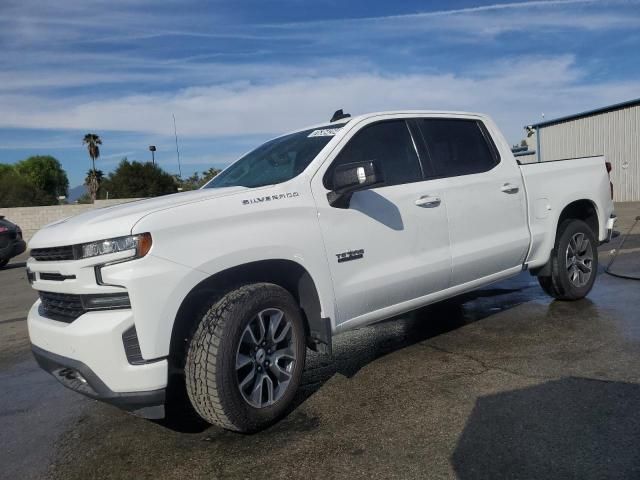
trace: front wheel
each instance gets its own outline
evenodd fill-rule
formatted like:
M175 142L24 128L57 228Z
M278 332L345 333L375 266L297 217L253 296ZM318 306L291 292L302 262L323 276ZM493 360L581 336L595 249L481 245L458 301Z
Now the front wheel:
M555 298L561 300L577 300L585 297L591 290L595 281L598 263L598 255L596 239L591 229L585 222L575 219L570 219L564 221L559 227L554 249L552 253L550 269L551 275L538 277L539 282L544 291Z
M300 382L305 360L305 331L300 309L292 295L286 290L274 284L260 283L240 287L213 303L202 319L189 345L185 368L185 377L188 396L194 408L204 420L227 429L244 432L256 431L271 425L285 414L293 399Z

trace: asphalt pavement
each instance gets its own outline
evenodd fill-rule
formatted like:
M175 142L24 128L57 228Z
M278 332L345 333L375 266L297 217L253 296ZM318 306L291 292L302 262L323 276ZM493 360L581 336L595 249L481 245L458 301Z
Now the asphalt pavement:
M276 479L354 478L567 479L640 478L640 283L602 274L611 249L619 245L620 240L601 248L601 272L589 298L575 302L552 302L528 273L397 319L336 336L333 357L310 354L296 408L283 421L263 432L248 436L186 422L169 428L130 415L67 390L37 367L29 352L25 315L35 296L27 284L21 258L0 274L0 478L45 478L68 479L103 478L206 478L210 479L247 478ZM640 275L640 227L627 241L611 270ZM629 227L637 213L630 207L620 225Z

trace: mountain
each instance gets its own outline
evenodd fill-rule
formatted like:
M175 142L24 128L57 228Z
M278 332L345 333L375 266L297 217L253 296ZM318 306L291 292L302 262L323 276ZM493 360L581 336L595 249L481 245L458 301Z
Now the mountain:
M88 193L87 187L84 185L79 185L77 186L69 189L68 192L67 199L68 203L74 203L82 196L87 193Z

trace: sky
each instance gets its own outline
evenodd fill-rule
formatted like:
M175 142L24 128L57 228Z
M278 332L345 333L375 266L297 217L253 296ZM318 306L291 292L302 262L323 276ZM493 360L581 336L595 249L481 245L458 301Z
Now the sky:
M523 125L549 119L640 97L640 0L453 1L309 0L202 0L59 0L48 2L29 0L0 0L0 163L11 163L35 155L51 154L61 161L73 186L80 185L91 164L81 140L86 132L98 133L104 141L98 167L108 173L123 159L150 161L149 145L157 145L156 161L170 173L179 173L173 119L175 115L183 176L226 165L267 139L287 131L328 120L339 107L352 114L399 109L439 109L483 112L492 116L512 144L524 137Z

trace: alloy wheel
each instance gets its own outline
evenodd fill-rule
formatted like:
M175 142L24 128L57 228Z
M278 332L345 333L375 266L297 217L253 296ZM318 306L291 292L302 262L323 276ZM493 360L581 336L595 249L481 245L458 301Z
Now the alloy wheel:
M568 244L566 252L566 266L570 282L575 286L580 288L588 284L592 274L593 264L593 247L591 243L584 233L579 232L572 236Z
M237 350L235 367L237 376L238 386L245 401L255 408L262 408L270 406L279 400L286 391L292 376L296 360L296 341L292 322L287 318L282 310L275 308L271 308L260 311L247 325L241 336Z

